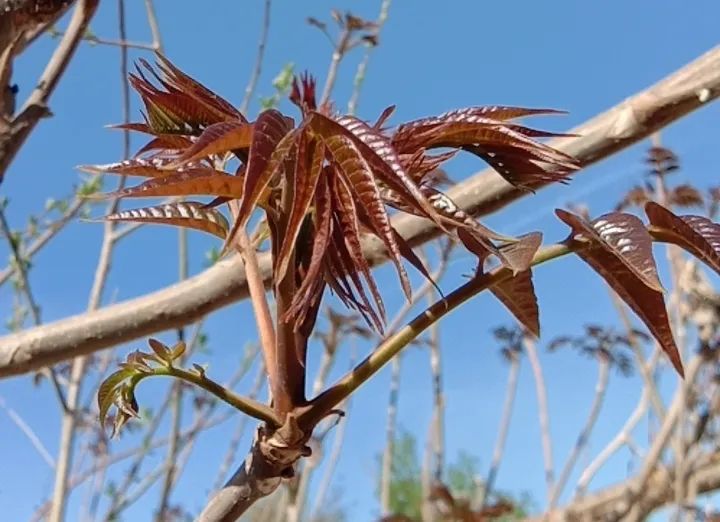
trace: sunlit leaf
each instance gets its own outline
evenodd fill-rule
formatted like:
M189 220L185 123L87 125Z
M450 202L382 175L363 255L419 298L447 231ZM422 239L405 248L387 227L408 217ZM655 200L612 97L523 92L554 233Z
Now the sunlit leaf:
M114 221L119 221L143 223L154 223L179 226L207 232L223 239L227 236L228 224L226 218L216 210L206 208L202 203L187 201L121 211L107 216L103 219Z
M532 139L545 136L569 136L529 128L516 124L504 123L503 118L517 117L534 113L532 109L508 108L484 108L480 107L453 111L434 117L417 120L399 126L391 141L400 153L413 153L421 149L443 147L449 147L466 150L482 158L511 183L517 186L531 188L544 183L566 180L567 176L578 168L576 161L568 155Z
M237 149L244 149L249 147L251 143L253 131L253 125L238 120L216 123L207 127L193 144L177 157L173 165L178 166L185 163L208 157L209 156L228 152Z
M640 318L659 343L680 375L684 375L681 359L670 328L667 312L657 276L649 237L646 231L641 234L640 229L645 230L639 219L620 213L608 214L590 223L566 211L556 210L557 215L573 229L573 235L576 241L586 241L590 244L585 248L578 250L577 255L595 270Z
M262 210L271 244L274 288L293 288L292 300L283 299L278 315L282 321L292 321L296 333L311 331L324 290L329 287L345 305L354 308L378 332L382 331L385 316L380 291L362 251L366 235L379 239L396 269L404 294L410 299L411 287L404 263L415 266L426 279L431 277L423 263L389 221L391 209L428 218L444 233L456 232L466 246L478 256L480 265L491 255L515 273L526 271L539 243L539 235L515 239L490 230L462 211L437 187L450 181L441 167L459 151L469 151L485 159L512 183L533 188L537 184L563 180L578 167L575 159L534 139L565 135L534 129L509 121L518 117L559 112L552 110L494 106L463 109L403 124L391 131L384 127L395 107L387 107L372 126L356 116L336 114L330 101L318 106L315 80L308 74L293 78L289 98L303 116L299 124L275 109L264 110L253 123L224 100L158 54L156 67L141 59L130 80L145 105L144 122L116 126L152 136L134 160L116 164L83 167L88 171L150 178L139 185L104 195L112 197L161 197L210 196L210 202L175 203L116 213L109 220L164 223L204 230L226 239L222 251L227 252L256 210ZM239 160L235 175L214 169L213 160L230 152ZM234 218L231 224L214 208L227 203ZM140 356L128 363L140 371L148 371L148 362ZM360 19L340 17L343 24L364 26ZM435 148L452 149L428 153Z
M320 176L325 155L324 144L316 142L310 142L308 135L303 133L298 143L298 150L296 160L296 166L292 173L292 179L288 184L288 188L292 187L292 203L291 210L287 223L282 245L276 259L276 275L280 280L285 275L291 250L295 248L295 244L304 220L311 206Z
M173 361L180 359L185 353L187 349L187 344L183 341L179 341L171 350L170 356Z
M669 210L654 202L648 202L645 207L651 226L651 233L656 234L661 240L669 241L678 245L705 263L720 275L720 225L705 217L699 216L677 216Z
M539 232L532 232L519 237L516 241L503 245L498 248L501 256L501 261L516 274L528 270L534 257L542 242L542 234Z
M360 120L351 116L340 118L337 122L318 113L313 113L309 125L316 132L325 140L333 140L333 146L336 155L343 148L347 148L346 155L351 154L361 158L364 163L372 173L376 185L383 184L400 195L405 200L405 205L413 209L420 214L434 221L443 229L443 226L436 212L423 196L419 188L408 174L404 171L399 157L393 147L390 139Z
M315 296L311 290L316 287L316 282L320 281L323 267L323 263L326 259L326 252L330 243L330 237L333 227L331 197L330 188L326 178L321 177L318 181L314 197L315 210L313 214L313 225L314 231L312 245L311 256L306 269L302 275L302 282L287 312L286 321L291 317L296 317L302 322Z
M157 53L160 69L164 72L165 76L176 89L182 92L188 93L192 98L214 112L218 118L226 119L230 120L237 119L245 120L244 116L230 103L200 83L183 72L169 61L166 57L159 53Z
M173 173L173 171L169 171L164 168L170 163L170 160L163 158L156 158L146 159L134 158L115 163L96 165L83 165L76 167L80 170L92 174L103 174L107 173L125 176L156 177L163 177ZM192 168L188 166L188 171Z
M211 169L190 169L174 171L167 176L151 179L137 186L123 189L118 191L100 195L98 197L108 198L113 197L121 198L134 197L155 197L189 195L197 195L220 196L235 198L241 197L243 193L243 180L224 172Z
M652 239L642 221L635 216L626 213L614 212L603 215L589 223L580 217L566 211L558 209L556 213L560 219L570 226L574 232L595 241L600 246L615 256L624 264L643 282L649 287L659 292L663 289L658 277L657 270L652 252Z
M369 310L374 310L366 297L361 283L355 276L356 270L363 275L367 285L370 290L380 316L372 313L370 317L377 329L381 331L385 316L383 301L374 279L371 274L370 267L364 255L362 248L360 227L357 219L358 213L350 189L345 181L341 179L335 181L332 186L338 206L336 214L336 228L339 238L343 241L350 259L351 270L348 274L353 281L364 303Z
M532 272L529 270L517 274L511 278L490 287L490 291L500 300L526 330L538 338L540 334L539 317L539 310L532 280Z
M292 120L283 116L279 111L271 109L263 112L259 115L254 125L254 130L250 147L248 164L244 178L244 187L237 218L238 226L244 226L256 204L262 192L267 186L294 143L295 134L290 132L292 128Z
M172 363L172 359L170 349L163 343L153 338L148 339L148 344L158 358L159 362L168 364Z
M132 369L126 368L122 368L109 375L100 385L97 395L97 401L99 412L99 418L101 426L104 426L108 411L115 403L119 393L119 388L121 384L136 373Z
M357 209L362 212L366 218L365 223L381 240L389 252L389 256L397 270L403 290L409 299L411 295L410 283L401 261L402 257L392 231L388 216L371 168L352 140L344 135L336 135L323 139L333 160L333 165L340 175L344 176L358 202Z

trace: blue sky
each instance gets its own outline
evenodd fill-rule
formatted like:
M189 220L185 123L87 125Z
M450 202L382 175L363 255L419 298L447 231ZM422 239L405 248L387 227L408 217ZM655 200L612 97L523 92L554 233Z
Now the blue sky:
M715 0L696 0L690 4L670 0L517 2L438 2L396 0L371 61L359 104L359 116L373 120L389 103L398 105L392 123L469 105L498 104L563 108L569 116L531 122L557 131L570 128L656 81L716 45L720 5ZM51 102L54 118L42 122L7 174L0 195L9 197L8 219L18 228L28 214L41 212L47 198L68 194L80 178L74 165L115 161L121 154L121 136L102 127L121 120L118 49L85 44L81 48ZM447 319L442 326L447 409L446 444L450 460L462 449L478 456L484 474L490 460L507 372L488 333L495 326L512 320L490 296L480 296ZM233 102L240 103L254 59L262 1L215 0L198 9L198 1L156 0L166 52L176 64ZM587 202L595 215L611 209L626 190L641 180L646 142L588 169L568 187L552 187L486 219L496 229L513 234L542 229L547 241L560 239L567 233L551 209L572 202ZM345 454L335 474L343 505L353 521L369 520L379 512L373 486L377 472L375 457L383 445L389 371L384 371L360 390L350 412ZM102 234L101 225L74 223L35 259L31 280L46 322L84 311ZM299 1L274 1L267 55L257 95L270 95L272 79L288 61L324 79L331 52L325 37L303 22L308 15L325 19L333 6L373 19L380 2ZM545 340L561 333L579 333L584 322L615 322L611 303L601 282L577 260L564 259L536 270L535 279ZM146 227L117 247L104 302L122 301L171 284L176 278L176 232L160 227ZM556 466L561 466L584 419L593 390L595 364L574 354L542 355L549 388ZM9 419L0 411L3 466L0 470L0 508L9 521L25 520L52 490L52 473ZM532 377L525 360L506 456L497 482L501 489L530 492L537 501L545 498ZM714 104L665 130L662 141L680 156L683 168L676 180L690 180L702 187L717 183L720 109ZM211 355L197 355L219 379L229 374L254 330L247 302L216 312L207 322ZM52 453L57 448L59 417L47 386L35 389L26 377L0 381L0 394L38 433ZM399 412L399 423L424 441L430 415L430 379L426 352L412 350L404 357ZM187 474L174 493L192 508L201 508L234 426L230 421L208 433L198 444ZM580 467L612 437L633 407L640 390L639 379L613 376L606 406ZM56 42L44 37L17 61L15 75L21 98L27 95ZM334 97L340 107L346 104L361 51L356 51L342 64ZM99 36L116 38L116 2L104 1L91 29ZM141 2L129 2L129 40L150 41ZM604 485L624 478L629 454L621 453L593 484ZM191 234L191 273L203 270L204 254L214 242ZM452 289L473 266L470 256L458 255L442 287ZM127 513L127 520L145 520L157 501L156 489ZM450 175L458 180L484 167L478 160L463 158L452 163ZM156 383L140 389L140 401L149 405L168 383ZM10 287L0 287L0 315L8 317L11 305ZM349 349L340 356L335 376L346 369ZM669 373L663 380L665 390L673 388L675 380ZM78 508L84 489L72 497L71 509ZM7 245L0 243L0 260L8 259ZM133 95L133 115L139 116L137 100ZM389 295L389 308L401 302ZM171 342L172 332L160 337ZM141 339L127 349L144 345ZM257 112L257 96L250 113Z

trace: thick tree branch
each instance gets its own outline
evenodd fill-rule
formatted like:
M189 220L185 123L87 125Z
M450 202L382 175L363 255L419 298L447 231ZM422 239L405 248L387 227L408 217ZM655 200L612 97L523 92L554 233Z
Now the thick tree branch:
M619 484L602 490L574 502L565 507L536 518L529 518L524 522L570 522L592 520L619 520L627 511L630 505L638 506L642 512L648 514L674 501L674 493L671 469L659 465L645 481L640 477L635 477ZM701 458L689 476L696 484L698 494L714 491L720 488L720 453L714 453ZM645 482L642 498L634 500L629 492L639 487Z
M192 322L206 314L247 296L247 283L244 271L236 258L218 264L197 276L157 292L108 307L100 311L69 318L0 339L0 377L23 373L82 354L86 354L146 335ZM720 96L720 47L717 47L648 89L637 94L573 130L582 137L555 142L553 146L573 155L586 166L614 154ZM483 172L457 185L449 192L456 202L476 215L484 215L495 211L528 194L511 186L493 172ZM403 214L393 221L398 230L415 247L438 233L428 221ZM365 246L366 255L374 264L384 260L384 251L378 241L368 241ZM269 255L259 257L260 268L267 280L271 271Z

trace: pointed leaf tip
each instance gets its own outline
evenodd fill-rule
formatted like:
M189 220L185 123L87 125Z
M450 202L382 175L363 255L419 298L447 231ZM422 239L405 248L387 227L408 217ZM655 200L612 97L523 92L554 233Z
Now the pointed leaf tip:
M600 275L617 294L637 315L641 319L658 342L679 374L684 375L681 358L672 333L665 304L657 276L654 259L652 255L652 240L641 221L634 216L619 213L607 214L591 222L587 221L572 213L558 209L556 213L558 217L572 228L574 239L583 239L591 243L589 247L577 250L576 254Z
M539 309L532 279L532 273L530 269L516 274L516 275L493 286L489 289L505 306L525 329L528 332L538 339L540 335Z
M716 223L705 217L692 215L679 216L659 204L650 201L645 206L645 210L651 225L650 232L661 240L676 244L706 264L717 273L720 274L720 224Z

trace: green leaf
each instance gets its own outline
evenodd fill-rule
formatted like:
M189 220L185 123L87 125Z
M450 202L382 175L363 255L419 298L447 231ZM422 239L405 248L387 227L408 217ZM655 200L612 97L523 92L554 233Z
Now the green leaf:
M186 351L187 346L185 342L181 341L175 345L171 351L170 356L173 361L180 359Z
M173 359L170 349L163 343L151 337L148 341L149 345L158 358L159 362L169 365L172 363Z
M137 373L131 368L123 368L109 375L102 383L99 388L97 396L97 400L99 411L99 418L101 426L104 426L106 417L111 406L115 403L120 391L119 386L126 380Z

